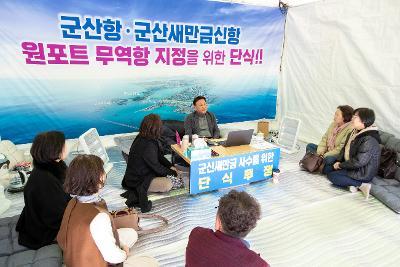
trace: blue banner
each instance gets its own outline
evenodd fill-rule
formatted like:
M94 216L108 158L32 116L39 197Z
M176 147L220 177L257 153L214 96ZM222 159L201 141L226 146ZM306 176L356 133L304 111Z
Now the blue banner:
M191 162L190 171L190 194L194 194L206 192L229 187L236 186L267 179L272 178L272 171L279 168L280 148L275 148L270 150L264 150L245 154L241 154L227 157L213 158L206 160L195 161Z
M235 122L275 117L276 109L277 83L283 37L284 17L278 8L261 7L202 0L98 1L3 0L0 12L0 90L2 94L0 101L0 135L17 143L31 142L34 135L41 131L54 130L63 130L68 138L75 138L90 128L95 127L101 135L137 131L143 117L150 113L157 113L164 119L182 119L192 111L192 99L198 95L206 95L210 110L216 114L219 123Z

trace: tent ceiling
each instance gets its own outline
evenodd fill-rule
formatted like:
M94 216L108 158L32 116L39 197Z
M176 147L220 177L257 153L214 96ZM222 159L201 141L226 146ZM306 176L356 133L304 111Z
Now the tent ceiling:
M226 2L237 3L255 5L264 6L277 7L279 4L279 0L214 0L212 1ZM297 6L314 2L320 1L322 0L283 0L281 1L291 6Z

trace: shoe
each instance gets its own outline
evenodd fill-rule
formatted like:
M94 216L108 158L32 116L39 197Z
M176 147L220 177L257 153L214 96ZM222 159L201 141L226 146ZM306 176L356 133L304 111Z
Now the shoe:
M358 190L358 188L354 186L349 186L349 191L352 193L356 193Z
M131 208L140 207L140 206L139 202L132 198L128 198L125 202L126 206L129 208Z
M360 187L359 188L361 192L362 192L365 197L366 200L370 199L369 198L370 191L371 187L371 184L369 183L362 183Z
M135 207L134 206L134 204L132 200L128 199L125 201L126 206L129 208Z
M148 201L147 206L145 207L141 207L141 211L142 213L146 213L150 211L151 211L152 207L152 201Z

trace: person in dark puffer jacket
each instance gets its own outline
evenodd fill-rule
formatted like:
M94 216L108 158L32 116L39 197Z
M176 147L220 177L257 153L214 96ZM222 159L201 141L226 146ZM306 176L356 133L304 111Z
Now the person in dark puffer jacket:
M379 166L381 150L380 145L380 139L377 126L373 126L375 119L375 115L373 110L368 108L359 108L354 111L352 122L354 129L347 139L345 145L340 154L339 161L334 164L334 169L337 170L328 174L328 178L334 185L342 187L349 187L349 190L354 193L360 189L367 199L368 199L371 186L370 182L377 174Z

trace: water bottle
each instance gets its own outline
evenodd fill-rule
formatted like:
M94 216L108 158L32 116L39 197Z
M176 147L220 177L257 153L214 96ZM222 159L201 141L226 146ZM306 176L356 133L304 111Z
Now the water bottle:
M189 135L184 135L182 139L181 146L182 152L184 155L189 145Z

